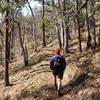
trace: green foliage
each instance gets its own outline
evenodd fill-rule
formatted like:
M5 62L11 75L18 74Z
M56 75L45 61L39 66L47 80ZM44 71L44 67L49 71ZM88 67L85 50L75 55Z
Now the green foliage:
M45 30L47 32L53 30L55 30L55 24L53 19L51 19L47 16L44 17ZM42 31L43 25L43 19L40 23L40 28Z
M80 15L80 22L82 26L85 22L86 18L85 12L82 12Z
M32 49L34 48L34 46L33 42L28 42L27 48Z
M21 10L24 6L26 2L26 0L19 0L19 2L16 2L16 0L9 0L9 5L6 0L0 0L0 13L2 13L3 15L4 12L9 10L12 14L12 12L15 13L17 9L17 12L19 8Z
M47 44L49 44L53 42L53 38L49 36L47 38Z

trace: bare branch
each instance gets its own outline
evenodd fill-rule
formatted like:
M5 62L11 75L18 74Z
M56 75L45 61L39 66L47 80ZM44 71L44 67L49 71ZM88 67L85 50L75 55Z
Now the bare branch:
M2 37L3 35L3 33L1 29L0 28L0 33Z
M97 11L100 9L100 5L88 16L89 18L93 16L96 12Z
M79 12L86 6L89 0L86 0L84 4L80 7Z

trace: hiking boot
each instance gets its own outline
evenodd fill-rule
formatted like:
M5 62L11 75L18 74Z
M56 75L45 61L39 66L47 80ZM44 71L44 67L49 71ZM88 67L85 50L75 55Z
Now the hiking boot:
M57 84L55 84L55 87L57 91Z
M57 93L57 96L61 96L61 92L59 90Z

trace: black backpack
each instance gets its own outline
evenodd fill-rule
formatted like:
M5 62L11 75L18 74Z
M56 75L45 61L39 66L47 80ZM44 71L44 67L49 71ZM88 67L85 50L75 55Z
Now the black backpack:
M59 57L57 57L54 62L54 66L61 66L61 58Z

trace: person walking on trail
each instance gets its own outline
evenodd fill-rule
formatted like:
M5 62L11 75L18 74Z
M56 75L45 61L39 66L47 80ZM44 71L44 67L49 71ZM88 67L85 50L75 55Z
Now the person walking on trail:
M61 94L60 90L61 88L61 81L63 78L64 71L66 66L66 61L64 57L60 54L60 49L56 50L56 51L55 55L51 58L50 65L50 67L53 73L54 79L54 84L56 88L57 92L57 95L60 96Z

